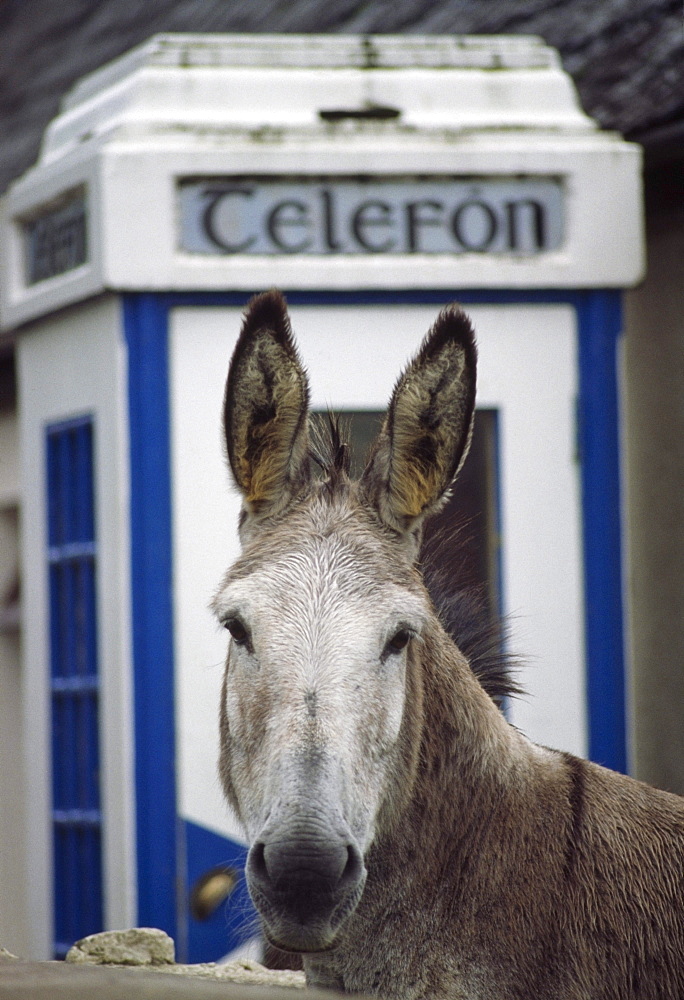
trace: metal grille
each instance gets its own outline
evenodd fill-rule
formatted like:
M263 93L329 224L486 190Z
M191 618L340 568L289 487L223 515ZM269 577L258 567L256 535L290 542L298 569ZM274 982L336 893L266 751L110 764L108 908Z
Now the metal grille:
M62 959L75 940L103 929L100 789L99 785L98 680L96 592L96 556L93 478L93 422L89 417L47 427L48 541L52 726L52 772L54 859L54 955Z

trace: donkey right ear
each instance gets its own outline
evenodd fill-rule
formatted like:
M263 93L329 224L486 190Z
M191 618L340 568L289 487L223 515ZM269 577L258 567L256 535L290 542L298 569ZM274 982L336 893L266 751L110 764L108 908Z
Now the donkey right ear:
M259 520L280 515L309 481L308 436L308 382L294 343L285 300L279 291L273 290L253 298L248 305L240 335L230 364L224 398L224 428L228 458L235 481L242 494L246 513Z

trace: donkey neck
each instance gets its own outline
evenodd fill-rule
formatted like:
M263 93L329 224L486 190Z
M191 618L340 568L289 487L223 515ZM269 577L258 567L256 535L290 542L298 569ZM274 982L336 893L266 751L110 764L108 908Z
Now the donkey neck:
M517 795L520 787L528 780L530 745L505 719L473 675L466 661L439 626L427 635L421 665L423 688L423 706L418 769L410 802L402 819L378 846L383 854L395 854L403 846L408 852L429 841L436 845L429 854L438 865L439 845L443 845L453 865L456 847L465 855L477 844L506 800Z
M368 878L363 896L338 949L328 955L307 957L305 964L310 982L351 992L372 992L389 997L437 995L447 983L450 996L459 997L466 975L455 978L449 967L460 927L464 938L464 964L479 906L486 906L506 881L506 872L480 863L481 857L502 858L496 842L502 828L502 819L515 808L515 801L534 768L535 749L507 723L473 676L467 664L440 628L426 637L421 673L424 688L418 764L411 796L389 829L380 832L367 857ZM477 996L476 990L463 996Z

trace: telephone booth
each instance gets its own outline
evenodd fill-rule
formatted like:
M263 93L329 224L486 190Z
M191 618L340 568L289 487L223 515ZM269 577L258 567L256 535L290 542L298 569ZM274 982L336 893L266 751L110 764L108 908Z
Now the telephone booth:
M246 854L240 831L222 799L216 772L219 691L227 641L207 611L213 590L237 552L238 498L229 483L219 430L223 384L245 304L253 292L282 287L311 381L313 409L347 414L359 452L375 427L396 377L443 305L456 299L472 313L480 357L476 439L450 514L467 524L469 574L490 609L509 617L509 648L521 657L520 682L527 693L506 707L510 720L532 738L624 770L627 765L622 588L618 353L622 290L639 280L643 266L639 149L588 119L556 54L537 38L160 35L78 82L45 134L39 162L11 188L2 205L2 324L17 331L22 465L24 652L31 912L36 954L60 956L77 937L109 926L156 925L174 935L180 959L217 960L255 934L241 872Z

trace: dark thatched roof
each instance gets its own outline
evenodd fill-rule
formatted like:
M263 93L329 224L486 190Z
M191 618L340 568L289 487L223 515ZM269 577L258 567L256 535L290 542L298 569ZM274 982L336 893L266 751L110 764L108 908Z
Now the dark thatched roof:
M269 0L82 0L0 0L0 192L36 160L41 134L57 111L61 96L79 78L158 32L424 33L453 34L519 33L540 35L560 51L565 66L574 77L585 109L603 126L645 143L652 156L681 158L684 103L684 37L680 0L433 0Z

